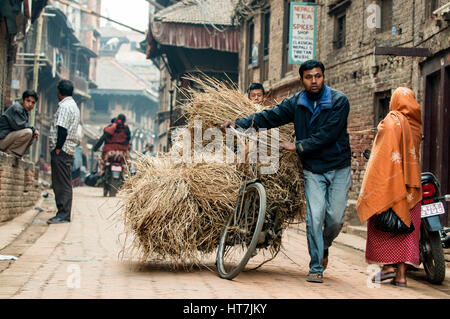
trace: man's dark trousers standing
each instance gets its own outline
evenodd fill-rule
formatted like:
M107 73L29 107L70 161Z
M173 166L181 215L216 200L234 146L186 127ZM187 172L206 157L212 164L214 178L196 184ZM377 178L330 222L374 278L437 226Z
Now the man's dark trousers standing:
M53 150L51 153L52 187L55 195L55 199L56 205L58 210L56 216L66 221L70 221L71 214L72 200L72 195L71 170L72 165L73 161L73 156L61 151L58 156Z

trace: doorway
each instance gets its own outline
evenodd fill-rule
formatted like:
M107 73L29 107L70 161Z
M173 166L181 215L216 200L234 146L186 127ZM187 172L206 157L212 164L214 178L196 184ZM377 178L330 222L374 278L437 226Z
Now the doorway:
M449 168L450 160L449 152L450 144L450 114L449 110L450 106L450 49L442 54L436 56L425 62L422 66L422 71L424 87L423 130L424 137L423 146L422 170L433 172L439 181L441 186L441 194L450 194L450 172ZM449 226L449 221L448 211L450 205L446 202L446 214L441 217L444 225Z

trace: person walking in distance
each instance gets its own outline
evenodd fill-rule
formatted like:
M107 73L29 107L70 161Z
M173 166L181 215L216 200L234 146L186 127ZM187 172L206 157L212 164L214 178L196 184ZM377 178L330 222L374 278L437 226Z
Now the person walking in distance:
M80 113L77 105L72 96L74 87L71 81L67 80L61 80L58 85L57 90L57 96L59 101L57 110L53 118L50 130L50 137L51 167L52 185L55 196L57 211L56 216L47 221L48 224L53 224L70 222L71 218L72 198L71 169L76 146L79 139L77 133L78 127L80 120Z
M296 143L280 142L280 147L286 150L296 152L300 155L304 171L305 193L307 204L307 211L306 220L308 249L310 256L309 272L306 278L308 282L323 283L323 272L326 268L328 263L328 250L339 233L343 225L349 189L351 185L351 155L347 123L350 106L347 97L341 92L325 85L324 80L325 67L322 62L315 60L310 60L303 63L299 70L300 80L303 85L304 89L271 108L258 112L237 120L224 122L221 127L224 132L227 126L238 126L244 129L251 127L271 129L293 122L295 129Z
M129 160L129 154L131 135L130 129L126 123L126 116L123 114L119 114L113 123L110 124L103 129L103 134L93 147L93 151L97 151L104 142L104 146L101 154L98 160L98 175L102 178L104 178L106 164L110 158L119 157L125 165ZM127 171L127 165L123 168Z

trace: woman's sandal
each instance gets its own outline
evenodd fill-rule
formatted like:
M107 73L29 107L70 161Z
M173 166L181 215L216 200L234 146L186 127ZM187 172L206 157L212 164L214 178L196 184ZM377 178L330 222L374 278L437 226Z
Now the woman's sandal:
M391 282L391 284L399 287L407 287L406 281L405 283L399 282L397 282L394 278Z
M396 273L395 272L391 272L383 274L382 272L378 272L372 279L372 282L375 283L380 283L385 280L392 279L393 279L396 277Z

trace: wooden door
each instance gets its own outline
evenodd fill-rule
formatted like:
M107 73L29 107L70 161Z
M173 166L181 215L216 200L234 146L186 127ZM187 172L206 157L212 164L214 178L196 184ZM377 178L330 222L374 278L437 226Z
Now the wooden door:
M440 182L441 188L441 194L450 194L450 172L449 168L450 160L449 152L450 144L450 114L449 110L450 106L450 52L436 57L422 65L422 72L424 80L424 88L425 94L424 98L423 119L423 132L424 136L423 147L422 170L433 172ZM449 205L446 204L447 215L442 216L442 220L445 225L449 225Z

